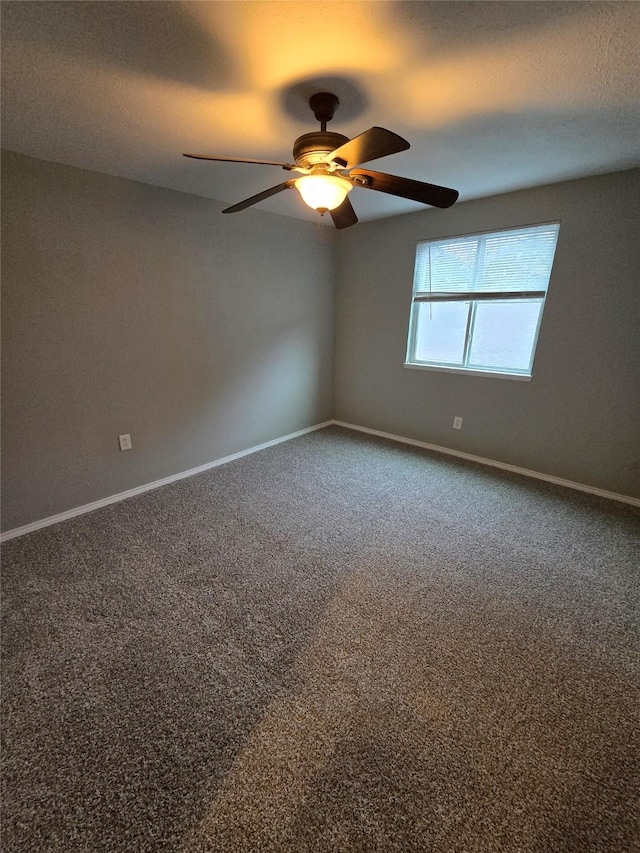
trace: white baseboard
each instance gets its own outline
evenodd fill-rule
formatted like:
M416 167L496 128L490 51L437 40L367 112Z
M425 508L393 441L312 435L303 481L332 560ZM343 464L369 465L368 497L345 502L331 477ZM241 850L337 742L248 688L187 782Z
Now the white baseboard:
M631 505L640 507L640 499L616 493L516 466L456 450L361 426L337 420L332 420L334 425L364 433L369 434L436 452L465 459L471 461L551 483Z
M334 425L447 455L453 456L511 472L631 505L640 507L640 499L582 484L483 457L358 425L336 420L329 420L196 467L164 478L66 511L5 532L0 535L0 543L126 499L205 471L313 431Z
M240 458L319 429L332 425L333 421L329 420L275 439L219 459L215 460L185 471L92 502L5 532L0 535L0 543L77 516L126 499L222 465Z

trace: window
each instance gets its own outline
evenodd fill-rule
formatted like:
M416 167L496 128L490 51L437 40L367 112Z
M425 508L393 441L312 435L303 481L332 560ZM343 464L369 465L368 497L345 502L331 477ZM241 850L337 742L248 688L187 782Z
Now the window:
M552 223L503 231L442 240L420 242L417 246L407 352L407 366L464 372L497 374L520 378L530 378L538 334L556 246L559 224Z

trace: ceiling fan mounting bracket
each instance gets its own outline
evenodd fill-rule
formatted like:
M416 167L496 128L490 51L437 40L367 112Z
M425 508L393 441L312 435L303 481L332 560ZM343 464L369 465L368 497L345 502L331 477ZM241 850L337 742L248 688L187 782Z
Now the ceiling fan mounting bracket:
M309 101L309 105L317 121L321 122L323 131L326 130L326 123L332 120L336 109L339 105L339 99L335 94L326 92L322 92L312 95Z

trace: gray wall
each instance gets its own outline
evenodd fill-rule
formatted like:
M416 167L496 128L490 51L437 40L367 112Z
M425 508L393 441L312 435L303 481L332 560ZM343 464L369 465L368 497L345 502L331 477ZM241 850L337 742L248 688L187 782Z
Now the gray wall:
M331 418L333 323L333 232L303 221L253 210L237 216L220 216L221 204L204 198L2 152L2 200L3 373L2 424L3 480L2 528L6 530L190 468ZM120 452L116 436L128 432L132 435L133 451Z
M337 235L308 223L254 210L235 216L220 216L222 204L203 198L3 152L2 383L3 531L190 468L332 417L449 447L629 495L640 496L639 401L640 260L637 207L640 170L565 183L359 225ZM531 383L404 369L404 359L416 241L551 220L562 221L558 247ZM118 451L117 434L131 432L134 450ZM453 415L464 416L463 431L452 430ZM333 341L334 280L336 327Z
M640 194L640 170L633 170L462 203L446 211L430 210L396 218L365 223L338 235L334 418L444 446L627 495L640 496L640 347L640 267L638 205ZM549 221L561 220L558 247L542 323L531 383L403 368L416 241ZM464 416L462 431L452 430L453 415Z

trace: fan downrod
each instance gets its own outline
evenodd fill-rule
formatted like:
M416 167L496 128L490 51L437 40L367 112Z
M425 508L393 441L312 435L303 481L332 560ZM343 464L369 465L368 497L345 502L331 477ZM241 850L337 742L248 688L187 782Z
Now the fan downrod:
M322 92L312 95L309 101L309 105L317 121L321 122L321 132L326 132L326 124L333 119L334 114L340 103L338 98L335 94L326 92Z

